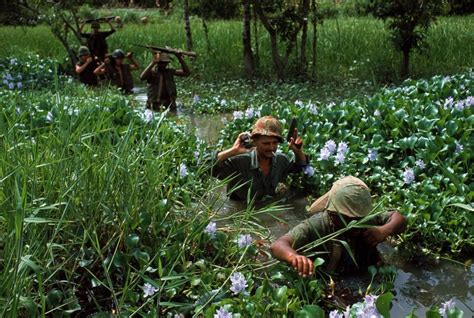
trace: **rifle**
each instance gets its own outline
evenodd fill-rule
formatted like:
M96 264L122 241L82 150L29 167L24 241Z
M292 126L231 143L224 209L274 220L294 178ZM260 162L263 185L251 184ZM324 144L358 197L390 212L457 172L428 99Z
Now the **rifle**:
M158 51L166 53L175 54L180 54L192 57L196 57L197 56L196 52L190 51L183 51L176 49L168 47L161 47L149 45L133 44L133 45L146 48L151 49L155 51Z
M102 17L98 18L88 19L84 20L84 23L90 23L96 21L106 21L111 20L115 18L115 16L109 16L105 17Z
M296 118L292 118L289 130L288 131L287 137L287 141L290 142L292 137L294 137L295 131L297 128L297 120ZM301 144L296 144L297 149L298 148L301 148ZM296 139L295 140L296 142Z

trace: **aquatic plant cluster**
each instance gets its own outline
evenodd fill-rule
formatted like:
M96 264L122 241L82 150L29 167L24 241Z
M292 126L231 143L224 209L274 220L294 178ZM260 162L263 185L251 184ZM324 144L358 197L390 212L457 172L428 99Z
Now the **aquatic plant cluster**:
M1 76L0 89L18 90L27 89L39 89L52 86L51 84L58 80L62 81L66 80L66 77L58 76L57 63L54 59L44 59L37 55L29 55L28 57L20 59L13 57L6 57L0 58L0 72Z
M474 72L448 77L438 76L428 80L406 80L401 87L384 89L370 97L325 104L299 100L262 105L249 104L248 108L263 115L275 115L287 127L292 118L298 119L298 129L304 140L304 148L311 158L310 167L305 168L304 177L293 179L293 185L304 188L315 196L325 193L334 181L345 175L355 175L365 180L376 195L387 198L386 204L397 208L410 219L410 228L403 238L410 245L418 245L434 253L441 252L459 253L472 251L474 247L472 232L474 221L468 205L473 200L474 190L472 167L474 112L473 94L474 90ZM225 128L220 140L220 146L224 148L229 146L239 132L250 130L255 118L236 116L234 111L234 117ZM282 145L282 151L287 152L287 145Z
M0 316L30 316L103 315L153 317L180 317L193 314L209 317L271 317L275 316L324 317L326 312L321 308L327 283L319 274L304 281L289 267L271 259L268 253L268 230L258 226L252 219L253 215L274 212L278 207L267 207L256 211L252 206L227 218L218 214L215 189L222 184L209 177L204 157L212 149L197 137L181 119L136 108L133 100L113 89L89 90L81 85L55 77L43 85L1 89L0 142L3 150L0 154L0 292ZM369 169L368 163L382 163L388 152L376 143L370 145L379 152L374 162L364 158L367 154L354 148L354 139L345 138L322 128L322 136L312 135L313 145L307 148L314 159L300 185L328 184L332 178L321 179L321 167L326 164L330 175L347 168L359 154L365 168ZM455 128L452 138L464 147L451 161L445 160L446 170L462 180L455 162L470 163L471 142ZM417 161L407 160L406 165L415 171L415 181L402 187L416 191L417 183L436 171L429 156L420 156ZM350 317L356 317L359 310L384 315L390 294L384 293L362 305L352 306ZM252 123L256 116L270 113L270 109L255 105L240 114L241 118L230 123L229 134ZM291 103L287 110L275 110L285 121L309 103ZM441 112L448 112L456 121L457 129L464 124L456 108L436 107ZM432 309L449 316L458 310L449 302ZM470 77L458 76L446 81L451 88L462 82L469 88ZM328 115L321 105L311 104L307 111L313 116ZM316 160L326 142L332 154L327 160ZM342 315L347 308L326 308L333 316ZM462 109L465 120L472 119L471 107ZM9 69L12 78L28 78L20 72L14 73ZM337 153L344 155L344 161L335 165ZM403 179L398 173L393 179L399 185ZM452 205L450 214L461 212ZM321 266L323 260L315 259L316 267ZM446 220L436 220L439 226L446 224ZM334 112L344 108L335 103ZM390 112L380 105L379 112ZM448 203L461 201L455 196ZM458 94L453 94L454 101L460 100ZM405 166L395 168L401 174ZM425 84L434 85L439 78ZM34 62L18 61L22 65Z

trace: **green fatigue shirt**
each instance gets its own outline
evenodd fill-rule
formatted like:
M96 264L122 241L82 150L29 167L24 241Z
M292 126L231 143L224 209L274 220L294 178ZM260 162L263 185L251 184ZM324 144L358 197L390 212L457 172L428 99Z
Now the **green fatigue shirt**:
M94 59L92 62L88 64L86 68L79 75L79 80L83 83L90 86L96 86L99 84L97 76L94 74L94 70L99 66L98 62ZM81 66L85 64L85 62L81 61L80 61L76 63L78 64L76 65Z
M130 64L123 64L120 66L121 72L117 70L116 66L112 65L107 65L107 76L110 80L112 85L119 87L123 93L127 94L131 94L134 86L133 81L133 77L130 68Z
M337 241L331 240L316 249L324 254L321 255L328 263L336 262L331 270L337 269L338 272L350 273L355 271L359 268L365 268L376 263L379 257L378 253L375 247L369 246L360 234L366 229L353 229L340 235L335 239L347 242L353 254L357 264L355 264L344 246L339 246L341 253L340 257L333 260L334 245ZM337 213L326 210L315 214L295 227L287 233L293 240L293 248L296 250L305 245L335 232L335 228L330 217L330 213ZM384 212L372 218L365 223L367 225L378 226L386 224L389 220L392 212ZM359 234L354 233L357 230Z
M246 200L250 189L250 198L262 199L265 196L274 196L277 185L285 180L289 173L296 173L302 171L304 166L289 160L287 156L281 153L275 152L273 156L269 175L265 176L259 167L256 149L253 149L252 151L232 157L217 163L217 153L213 155L212 175L220 179L224 179L230 177L231 179L227 187L227 191L231 199L236 200Z
M175 100L177 96L176 86L174 78L176 71L175 69L169 68L160 71L157 64L148 73L144 79L147 81L147 96L148 98L147 103L151 104L156 103L160 103L161 100ZM159 86L161 81L161 87Z

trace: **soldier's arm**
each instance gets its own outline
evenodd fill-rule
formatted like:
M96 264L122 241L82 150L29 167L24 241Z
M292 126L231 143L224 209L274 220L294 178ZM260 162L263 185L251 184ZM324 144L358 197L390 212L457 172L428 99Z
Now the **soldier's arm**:
M176 54L177 57L179 62L180 62L182 68L178 70L175 71L175 75L177 76L186 77L190 75L190 70L184 59L181 54Z
M385 224L371 228L364 231L364 235L365 239L370 245L375 246L386 239L388 236L399 234L405 231L407 223L407 219L397 211L392 211L390 216L388 220Z
M242 143L241 140L241 136L246 133L241 133L237 138L234 143L232 147L226 150L222 151L217 154L217 162L221 162L224 161L229 158L233 157L237 155L246 153L251 151L251 149L247 149Z
M141 80L144 80L148 78L150 73L152 69L159 61L160 60L159 53L154 53L153 58L151 62L145 69L141 74L140 77Z
M134 59L133 54L132 52L128 52L127 55L128 60L129 58L130 64L130 69L133 70L138 70L140 67L137 61Z
M75 70L77 74L78 74L82 73L93 60L92 57L89 57L85 62L85 63L81 65L77 65L76 63Z
M271 246L271 251L273 256L279 260L287 263L291 266L298 272L300 276L304 277L312 275L314 266L312 261L308 258L304 256L297 253L295 249L293 249L293 239L290 235L286 234L275 241Z
M94 71L94 75L99 76L97 75L102 75L106 73L106 65L105 63L101 63Z
M115 32L115 29L112 24L110 20L106 20L110 27L109 33L110 31L109 35Z

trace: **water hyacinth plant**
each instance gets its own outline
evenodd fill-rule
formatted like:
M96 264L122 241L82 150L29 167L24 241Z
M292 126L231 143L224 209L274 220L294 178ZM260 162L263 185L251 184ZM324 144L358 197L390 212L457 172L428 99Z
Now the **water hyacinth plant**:
M389 194L388 203L399 207L401 211L412 219L410 223L416 234L403 234L409 244L411 236L417 246L426 244L430 250L451 252L472 251L474 247L471 233L474 223L468 212L472 207L468 204L473 201L472 174L472 126L474 122L472 99L474 88L474 72L467 73L448 77L437 76L427 80L407 80L399 87L387 88L370 97L351 99L335 103L310 102L318 108L318 113L311 112L303 99L262 104L259 109L262 115L272 115L279 118L287 130L292 117L298 119L298 130L303 139L305 152L309 154L314 175L305 170L301 178L293 178L293 185L312 191L316 190L315 197L327 191L333 182L341 176L355 175L366 181L374 194ZM254 120L242 116L229 123L220 138L219 147L229 147L238 133L249 130ZM443 222L449 219L457 220L451 225L443 226L441 230L431 231L427 222ZM281 150L288 153L287 145L283 144ZM461 100L463 107L454 107Z

